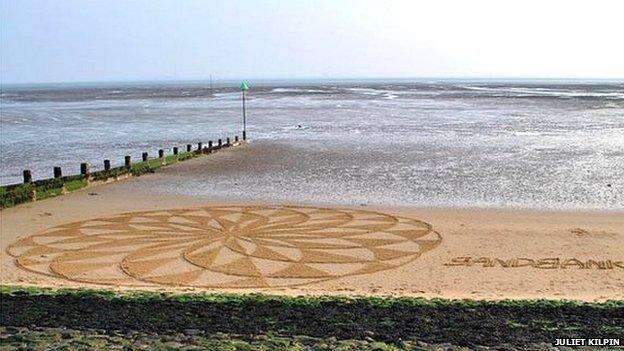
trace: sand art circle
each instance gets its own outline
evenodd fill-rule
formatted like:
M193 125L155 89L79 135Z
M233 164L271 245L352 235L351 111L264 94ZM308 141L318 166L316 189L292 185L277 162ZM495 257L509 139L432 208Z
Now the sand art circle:
M419 220L370 211L291 206L220 206L125 213L111 216L61 225L19 240L8 247L7 252L14 257L18 266L29 271L79 282L131 286L159 285L225 288L255 288L299 285L353 275L367 274L394 268L412 261L440 244L441 237L430 225Z

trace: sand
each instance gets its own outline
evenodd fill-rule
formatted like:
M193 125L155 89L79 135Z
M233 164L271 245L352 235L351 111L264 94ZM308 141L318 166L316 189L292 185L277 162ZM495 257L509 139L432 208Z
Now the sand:
M1 210L1 284L177 291L251 292L294 295L321 294L408 296L451 298L502 299L537 298L594 301L624 298L624 212L543 212L512 210L476 210L408 207L341 206L291 203L271 203L173 195L155 195L141 189L153 179L162 179L168 171L122 182L89 188L59 197ZM195 167L205 161L198 159L170 167Z

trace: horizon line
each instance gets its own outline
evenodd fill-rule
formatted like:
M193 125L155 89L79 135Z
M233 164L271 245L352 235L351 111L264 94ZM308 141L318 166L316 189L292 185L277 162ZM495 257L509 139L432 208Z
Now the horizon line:
M212 79L208 77L202 78L164 78L142 79L100 80L53 81L5 82L0 82L0 87L11 86L59 85L80 84L107 84L122 83L129 84L152 83L177 83L208 82L211 80L213 84L218 82L225 83L229 83L245 81L255 81L259 83L266 82L289 81L380 81L413 80L417 81L428 80L440 80L444 81L461 80L483 80L498 81L502 80L515 81L620 81L624 82L624 77L611 78L599 77L532 77L510 76L412 76L398 77L394 76L384 77L284 77L261 78L259 77L253 78L227 78L215 79L213 75Z

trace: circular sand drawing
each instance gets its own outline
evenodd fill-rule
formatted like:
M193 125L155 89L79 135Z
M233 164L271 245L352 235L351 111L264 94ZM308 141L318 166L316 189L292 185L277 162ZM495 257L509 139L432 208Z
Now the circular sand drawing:
M17 265L30 271L79 282L121 285L168 285L223 288L270 287L299 285L353 275L366 274L394 268L415 260L423 253L439 245L441 237L430 225L418 220L369 211L285 206L226 206L127 213L62 225L22 239L9 246L8 253L16 258Z

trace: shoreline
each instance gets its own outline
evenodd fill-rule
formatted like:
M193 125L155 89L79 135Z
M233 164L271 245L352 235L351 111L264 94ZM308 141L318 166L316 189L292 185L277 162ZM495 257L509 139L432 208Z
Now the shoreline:
M323 188L324 175L306 173L319 165L313 164L302 168L302 163L296 159L306 156L299 153L299 146L264 140L259 140L250 144L242 143L235 153L222 151L210 156L210 160L191 158L181 164L174 159L176 155L169 155L165 159L173 158L173 165L169 161L163 169L159 158L150 158L148 170L154 174L145 173L140 162L133 163L131 173L135 173L134 168L140 168L139 177L123 190L137 195L152 194L162 196L199 197L217 199L223 202L235 202L290 203L333 206L364 206L374 208L443 210L456 211L477 211L539 213L624 213L624 206L620 206L616 199L613 203L604 202L603 207L591 201L585 204L573 202L568 205L556 201L551 203L545 197L523 203L516 198L506 202L496 197L488 201L468 197L463 200L450 200L441 193L438 199L434 193L430 201L426 199L433 194L422 194L412 203L410 198L391 190L378 197L366 189L367 183L363 181L360 188L355 189L354 179L347 180L342 184L338 173L328 175L336 178L336 185ZM93 180L87 183L86 188L114 183L126 184L122 176L109 178L104 181ZM68 191L64 188L44 189L45 193L56 192L62 195L82 189L82 185ZM301 182L300 174L308 176L311 183ZM76 178L84 182L83 176L77 175L63 178ZM326 152L317 150L310 153L319 156ZM45 179L36 182L49 182L58 179ZM283 165L276 154L284 156ZM24 184L13 184L2 188L20 186ZM337 157L332 150L328 157ZM276 179L281 186L274 185ZM204 147L204 153L211 152ZM328 192L335 195L325 196ZM335 151L342 157L341 151ZM451 184L450 188L459 188ZM190 154L195 156L196 150ZM320 176L323 180L319 183Z
M442 167L441 173L456 172L458 177L448 179L422 176L422 171L411 173L406 157L397 157L389 150L380 150L378 156L365 149L351 150L339 145L335 148L323 143L303 145L265 140L253 141L235 153L221 153L208 160L191 160L173 168L168 168L124 188L130 192L140 194L151 193L166 196L187 195L221 199L227 201L262 201L268 203L296 202L323 205L368 206L392 208L408 207L471 210L499 210L553 212L624 212L624 204L620 200L620 185L613 180L611 188L597 188L595 192L566 190L566 195L552 195L546 186L536 184L534 189L522 190L518 187L499 189L500 185L470 178L463 174L471 172L470 165L453 170ZM429 159L421 153L408 155L415 157L415 162L425 162ZM394 144L393 148L401 148L400 144ZM382 160L379 166L372 165ZM527 180L517 179L522 184Z

